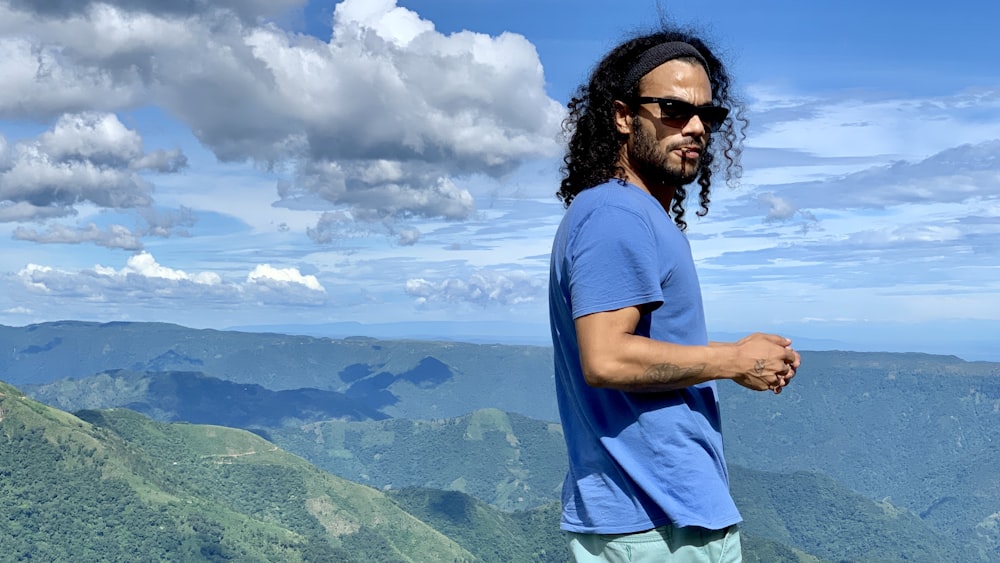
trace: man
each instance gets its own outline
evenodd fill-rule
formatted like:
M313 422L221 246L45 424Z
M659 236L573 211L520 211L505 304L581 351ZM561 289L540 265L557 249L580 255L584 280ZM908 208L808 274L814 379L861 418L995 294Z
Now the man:
M684 229L685 186L697 180L701 215L708 212L713 160L724 158L728 180L737 176L742 131L728 109L737 107L723 63L697 37L677 31L665 31L632 39L610 51L570 103L566 127L570 137L559 196L568 207L553 244L549 297L558 402L569 454L569 469L563 488L562 528L568 532L575 561L740 561L739 513L731 497L723 452L716 380L729 379L752 390L780 392L792 379L801 359L787 338L758 332L733 343L708 342L699 284Z

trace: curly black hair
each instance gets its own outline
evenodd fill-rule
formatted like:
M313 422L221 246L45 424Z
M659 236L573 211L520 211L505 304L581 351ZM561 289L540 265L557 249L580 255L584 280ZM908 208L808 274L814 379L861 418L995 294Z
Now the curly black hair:
M702 187L699 196L701 210L695 214L702 216L708 213L711 180L718 149L712 146L716 136L721 147L721 154L727 162L725 170L727 184L734 185L742 173L740 159L747 122L742 103L733 91L730 78L724 66L703 41L687 30L665 29L629 39L614 49L594 68L588 83L580 86L568 105L569 113L563 124L563 131L570 138L561 169L563 176L557 196L567 208L574 197L582 191L616 178L624 185L625 172L619 164L620 148L628 139L615 128L615 100L628 101L637 95L638 84L623 84L629 71L645 51L662 43L678 41L687 43L697 49L705 61L715 103L731 110L725 122L713 131L701 159L696 182ZM683 186L677 186L671 207L675 222L682 231L688 226L683 218L685 211L683 205L688 193ZM691 57L690 62L700 64L698 60Z

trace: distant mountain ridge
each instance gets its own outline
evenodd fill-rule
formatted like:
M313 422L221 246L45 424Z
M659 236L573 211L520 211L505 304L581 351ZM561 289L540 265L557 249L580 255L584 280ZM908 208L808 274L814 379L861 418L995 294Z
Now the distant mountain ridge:
M557 418L551 385L551 350L545 347L486 345L450 342L386 341L358 337L336 340L327 338L201 330L160 323L89 323L70 321L16 328L0 326L0 376L14 385L39 385L63 379L86 377L111 370L148 371L193 371L236 383L256 384L274 391L309 388L342 393L357 401L359 405L395 417L446 417L462 415L476 408L493 407L538 418ZM512 396L509 389L541 389L545 392L531 396Z
M87 378L65 379L46 384L20 386L31 396L52 406L69 411L121 407L127 408L164 422L179 421L219 425L240 428L275 427L324 420L382 420L388 416L345 394L315 389L292 389L273 391L256 384L236 383L206 376L199 372L135 372L128 370L109 370Z
M0 376L16 385L39 385L63 379L86 377L113 370L141 372L194 372L236 383L257 385L270 390L313 389L342 393L358 403L358 409L378 412L390 417L425 418L458 416L480 408L495 408L545 420L557 420L551 347L494 345L406 340L380 340L364 337L337 339L193 329L162 323L91 323L68 321L15 328L0 325ZM951 371L967 376L996 374L1000 364L964 361L953 357L905 354L826 352L808 352L800 378L808 378L813 364L855 357L903 365L948 364Z

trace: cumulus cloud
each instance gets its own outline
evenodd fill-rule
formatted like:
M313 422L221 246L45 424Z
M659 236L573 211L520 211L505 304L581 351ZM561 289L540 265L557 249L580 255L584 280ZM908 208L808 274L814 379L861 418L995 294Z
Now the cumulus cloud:
M128 250L138 250L143 247L142 242L128 229L120 225L110 225L106 229L102 229L93 223L89 223L84 227L70 227L58 224L50 225L45 231L24 227L17 227L12 235L14 239L46 243L78 244L87 242L100 246Z
M400 230L396 233L397 237L396 241L401 246L411 246L417 243L421 237L421 233L418 229L412 228L405 228Z
M19 306L11 308L1 311L5 314L16 315L30 315L35 314L33 310L29 308Z
M145 247L140 237L151 236L166 238L174 236L189 236L187 229L197 221L193 210L183 206L178 209L158 209L153 207L137 209L140 225L132 229L118 224L112 224L102 228L92 222L81 225L73 226L60 223L50 223L43 229L20 226L15 229L12 236L16 240L30 241L45 244L72 244L91 243L102 247L135 251L141 250ZM59 210L52 212L52 208L36 208L24 202L12 205L0 206L0 223L5 220L16 221L37 220L60 216Z
M303 286L313 291L324 292L326 291L314 275L302 275L297 268L275 268L268 264L263 264L255 267L253 271L248 274L246 281L249 284L257 284L271 286L286 286L290 284L295 284Z
M160 0L9 0L8 4L14 9L42 16L58 17L79 16L102 6L113 6L125 11L137 11L154 14L177 16L183 16L199 14L209 14L222 10L231 10L247 20L280 14L285 11L302 5L306 0L187 0L180 2L164 2Z
M405 292L416 299L417 304L422 305L465 303L481 306L512 305L534 302L542 296L545 284L543 280L521 271L505 272L489 270L479 270L466 279L452 278L436 282L426 280L422 278L413 278L406 281Z
M329 42L294 33L260 19L302 3L251 1L165 3L139 0L67 3L0 0L0 74L9 77L0 98L0 116L52 116L89 107L112 112L153 103L187 123L199 138L223 160L253 160L264 163L294 162L297 169L291 189L279 189L283 200L312 195L361 219L394 222L410 217L468 218L474 207L470 193L459 185L459 179L477 174L503 175L525 159L555 154L563 107L546 95L543 71L535 47L521 35L506 33L494 37L466 31L446 35L411 10L397 6L395 0L346 0L336 5ZM183 164L178 155L150 154L129 162L161 172ZM131 139L122 136L104 152L122 157Z
M326 291L315 276L301 274L296 268L277 268L266 264L257 266L241 281L226 280L217 271L189 272L160 264L149 252L139 252L129 258L122 268L97 265L92 268L75 271L62 270L39 264L28 264L17 273L22 286L30 292L43 294L55 298L68 298L94 302L139 303L167 306L181 302L194 306L236 306L248 304L314 305L325 303Z
M145 223L145 226L141 228L137 234L144 236L154 236L162 238L168 238L174 236L188 236L187 227L191 227L195 224L197 219L193 209L183 206L176 209L159 209L154 207L144 208L137 211Z
M136 276L149 279L156 279L205 285L222 285L222 278L214 272L203 272L195 274L189 274L181 270L173 269L160 265L149 252L141 252L130 257L125 267L119 270L102 266L96 266L94 271L101 275L119 279L126 279L130 276Z
M0 220L11 221L41 220L76 214L75 205L86 202L112 209L142 208L152 204L152 186L138 173L143 170L175 171L183 167L186 161L180 151L144 153L142 139L138 133L125 127L114 114L88 112L61 116L52 129L33 139L18 142L4 151L5 157L0 160Z
M395 237L396 243L401 246L412 246L420 240L422 234L419 229L399 222L394 217L366 211L362 209L356 209L352 212L340 211L324 212L319 219L314 227L307 227L306 232L308 237L317 243L327 244L375 235Z
M324 303L327 297L326 290L314 275L303 275L297 268L275 268L268 264L261 264L249 273L243 286L247 298L261 304L304 305L318 305Z
M37 206L27 201L20 201L16 202L9 200L0 200L0 223L9 222L41 221L47 219L76 215L76 210L70 207Z
M770 192L766 192L758 195L758 200L769 208L766 218L769 221L781 221L790 219L798 212L798 208L788 200L777 196Z
M771 192L765 192L756 197L759 202L768 208L765 218L765 223L786 223L794 221L799 225L800 232L805 233L818 224L818 220L812 212L800 209L793 202L786 198L780 197Z

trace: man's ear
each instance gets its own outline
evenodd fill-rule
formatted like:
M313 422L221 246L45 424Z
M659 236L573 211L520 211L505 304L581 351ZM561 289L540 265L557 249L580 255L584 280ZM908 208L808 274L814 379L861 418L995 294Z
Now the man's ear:
M614 118L617 131L623 135L632 135L632 113L629 107L623 102L619 100L614 100L615 114Z

